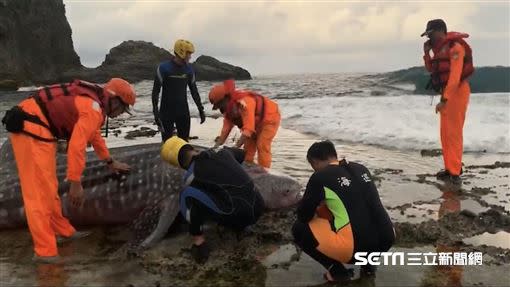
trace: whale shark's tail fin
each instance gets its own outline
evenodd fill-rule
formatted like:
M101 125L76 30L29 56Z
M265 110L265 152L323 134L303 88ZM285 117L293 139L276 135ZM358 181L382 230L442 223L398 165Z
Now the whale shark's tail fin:
M177 216L179 211L178 200L174 197L179 196L176 194L172 194L163 199L156 205L147 207L142 211L137 219L133 223L131 227L133 233L132 238L127 244L126 247L127 254L139 255L140 252L147 248L149 248L161 240L165 235Z

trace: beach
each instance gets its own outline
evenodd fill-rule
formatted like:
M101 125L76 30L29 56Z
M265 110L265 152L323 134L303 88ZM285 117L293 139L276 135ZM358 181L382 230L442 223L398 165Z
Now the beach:
M510 286L510 25L510 1L288 1L0 0L0 115L4 125L0 129L0 287L45 286L233 286L420 286L425 287ZM210 149L225 138L221 131L236 123L223 146L229 148L245 141L249 161L253 144L246 136L255 136L261 153L261 167L244 162L240 168L225 152L212 153ZM180 139L171 138L161 151L162 137L169 138L174 123L180 137L188 139L199 156ZM240 232L221 225L240 226L257 221ZM8 130L21 132L10 146ZM257 189L267 208L260 216L261 201ZM31 102L20 103L33 95Z
M367 77L339 75L337 79L362 79L351 85L338 85L328 76L307 84L322 87L322 92L310 95L305 85L293 76L288 79L266 78L240 82L239 86L266 92L279 103L283 116L282 125L273 144L273 169L293 177L305 186L313 171L306 161L306 151L313 142L327 137L334 142L340 157L366 165L371 172L385 207L395 225L397 241L390 251L409 252L483 252L482 266L380 266L375 278L361 278L356 266L354 280L348 286L449 286L459 283L464 286L506 286L510 284L507 274L510 270L510 205L509 201L510 152L508 145L509 134L500 128L508 123L508 114L503 110L510 95L474 95L466 124L463 184L460 188L437 181L434 174L442 167L442 156L421 156L423 149L431 150L439 148L439 135L429 97L409 95L404 87L373 86ZM62 245L59 249L66 262L61 265L33 265L31 259L33 255L31 238L27 229L0 230L0 282L2 286L73 286L77 285L104 286L311 286L324 284L322 267L294 247L290 231L295 218L295 209L265 213L257 224L239 238L232 232L221 230L214 224L207 224L205 235L212 248L211 259L204 265L196 265L190 255L190 243L185 227L177 226L159 243L136 258L116 258L116 252L126 241L129 235L126 226L83 227L94 232L90 237ZM149 81L136 84L140 98L135 107L133 116L111 121L107 141L109 147L160 142L161 138L152 119ZM199 125L195 105L190 101L193 144L211 146L221 127L222 119L212 111L205 100L210 83L202 82L199 87L208 117L203 125ZM487 111L484 105L502 106L502 110ZM396 123L399 108L408 116ZM233 131L227 145L241 134ZM369 110L379 116L363 114L363 110ZM2 113L10 105L2 103ZM474 117L488 118L487 123ZM10 100L11 105L20 97L15 97ZM374 89L384 94L373 94ZM4 132L0 138L7 138ZM391 103L399 103L398 108Z
M445 270L432 266L381 266L375 278L359 278L358 274L350 286L364 286L368 284L379 286L447 286L455 279L464 285L503 286L509 282L505 276L496 276L510 271L510 247L508 243L510 228L508 194L509 166L499 167L496 162L510 162L509 154L470 153L465 156L465 179L461 190L446 186L437 181L432 173L441 163L441 157L421 157L419 152L401 151L360 144L336 144L340 157L366 164L376 180L382 201L395 224L398 241L390 251L415 252L437 252L449 250L469 252L479 251L484 253L483 266L450 267ZM181 285L188 286L211 285L234 286L244 285L271 286L310 286L324 283L322 267L293 246L290 231L295 215L293 209L266 213L240 240L231 232L220 232L214 224L207 225L206 235L212 246L211 259L204 265L197 265L192 261L189 251L190 241L182 226L173 231L161 242L138 258L127 259L114 259L114 254L128 238L126 227L90 227L94 232L91 237L62 245L60 251L67 263L61 265L33 265L30 234L27 229L0 231L2 241L0 269L2 273L2 286L38 285L43 286L105 285L116 286L164 286ZM305 185L312 172L305 159L306 149L318 138L281 127L273 145L274 169L294 177ZM130 140L124 138L130 131L156 129L149 121L142 125L111 130L107 141L111 147L138 143L159 142L159 135L138 137ZM221 119L209 118L203 126L192 118L192 136L198 136L194 144L210 146L221 125ZM482 240L475 235L483 235Z

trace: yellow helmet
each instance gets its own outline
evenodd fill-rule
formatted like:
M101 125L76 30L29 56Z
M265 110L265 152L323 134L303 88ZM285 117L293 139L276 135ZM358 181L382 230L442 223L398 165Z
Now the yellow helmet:
M183 59L186 58L186 53L193 53L195 52L194 45L189 41L181 39L180 39L176 41L174 45L174 53L178 56Z
M182 167L179 162L179 153L182 148L187 145L188 145L188 142L176 136L174 136L165 141L161 148L161 157L167 162L174 166L183 168Z

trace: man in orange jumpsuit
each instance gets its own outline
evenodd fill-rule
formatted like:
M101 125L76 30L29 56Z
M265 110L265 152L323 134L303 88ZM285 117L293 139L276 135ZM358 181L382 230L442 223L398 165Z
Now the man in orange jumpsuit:
M209 99L214 109L219 109L224 116L223 127L220 135L216 140L216 146L223 145L234 125L238 126L242 132L240 139L236 142L236 147L244 146L246 162L253 162L255 154L258 151L258 164L263 167L270 168L272 159L271 150L272 141L276 134L280 124L280 113L277 103L252 91L235 89L235 84L233 80L227 80L223 84L219 84L212 87L209 94Z
M68 158L67 179L70 183L69 198L73 206L80 206L83 201L83 189L80 179L84 169L87 143L91 143L98 157L104 160L113 171L129 171L129 165L113 160L100 133L100 129L106 116L113 118L128 110L135 101L135 92L129 83L119 78L113 78L104 87L94 84L78 80L65 84L52 85L41 89L9 111L10 115L9 119L5 119L7 129L10 133L10 137L17 166L28 225L33 239L35 252L34 261L49 263L59 262L56 236L72 239L83 237L86 233L76 231L67 219L63 217L58 192L58 182L56 172L56 139L64 139L68 141L67 154Z
M424 60L426 69L431 73L431 79L430 84L435 90L441 94L441 100L436 107L436 113L440 112L440 122L441 128L440 132L444 163L445 169L437 173L437 178L441 180L450 181L457 184L461 182L460 176L462 171L463 137L463 129L470 93L470 87L467 79L474 71L472 59L472 52L469 46L463 39L468 37L467 34L455 32L447 32L447 28L445 22L439 18L428 22L426 30L421 36L428 36L429 40L424 43ZM430 50L433 50L433 57L430 56Z

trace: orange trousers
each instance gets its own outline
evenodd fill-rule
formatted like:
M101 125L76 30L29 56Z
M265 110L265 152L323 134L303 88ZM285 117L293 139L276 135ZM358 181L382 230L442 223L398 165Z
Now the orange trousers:
M75 230L66 218L63 217L60 199L58 193L58 182L56 172L56 143L40 141L22 133L16 134L11 133L10 137L17 166L28 225L33 239L35 253L39 256L54 256L58 255L56 239L56 235L68 237L74 234ZM33 99L29 99L24 101L19 105L25 112L39 116L40 120L46 121L39 108ZM47 138L51 138L51 133L44 127L25 121L25 130L42 137Z
M348 224L336 232L331 229L331 224L329 220L319 217L315 217L309 222L309 226L315 238L319 244L316 249L323 254L339 262L348 263L352 258L354 250L354 242L351 224Z
M459 86L457 93L449 98L446 104L440 113L440 132L442 148L445 170L447 170L453 175L459 175L462 167L463 141L463 129L470 93L470 87L467 81L463 81Z
M271 148L272 142L278 130L280 123L279 117L274 123L264 123L259 131L257 131L255 138L250 138L244 143L245 157L246 162L254 162L255 153L257 152L258 160L259 165L267 168L271 168L272 157Z

